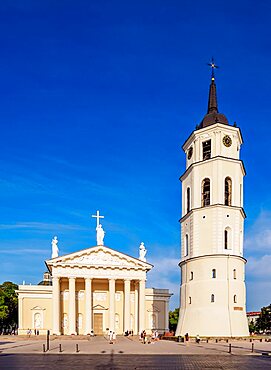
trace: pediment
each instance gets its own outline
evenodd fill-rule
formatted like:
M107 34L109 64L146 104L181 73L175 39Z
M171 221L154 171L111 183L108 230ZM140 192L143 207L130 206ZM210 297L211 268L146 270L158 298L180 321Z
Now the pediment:
M153 267L150 264L107 247L103 246L97 246L59 257L47 261L48 266L64 265L69 266L92 266L96 268L99 267L127 268L149 270Z
M46 309L39 307L41 306L36 306L34 307L30 310L42 311L40 310L44 310Z
M109 309L99 304L94 306L93 305L93 310L107 310Z

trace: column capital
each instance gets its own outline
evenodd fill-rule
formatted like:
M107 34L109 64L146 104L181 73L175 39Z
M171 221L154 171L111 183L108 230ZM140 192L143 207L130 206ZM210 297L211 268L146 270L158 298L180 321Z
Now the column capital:
M76 280L76 276L70 276L69 275L68 280Z
M85 277L84 280L87 281L92 281L94 279L91 277Z

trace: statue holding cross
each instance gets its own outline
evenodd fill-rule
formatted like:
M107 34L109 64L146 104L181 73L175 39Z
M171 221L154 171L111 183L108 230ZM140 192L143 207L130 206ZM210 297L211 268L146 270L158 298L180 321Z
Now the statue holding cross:
M96 215L92 215L92 217L97 219L96 234L97 241L97 245L104 245L103 238L104 240L105 233L99 220L101 219L99 218L104 218L104 216L100 216L100 214L99 210L97 210Z

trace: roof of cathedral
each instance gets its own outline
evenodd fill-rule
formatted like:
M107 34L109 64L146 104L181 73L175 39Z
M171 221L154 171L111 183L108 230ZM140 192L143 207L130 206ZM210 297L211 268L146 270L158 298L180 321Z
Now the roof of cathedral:
M216 123L229 124L227 118L222 114L218 112L217 96L216 91L216 87L214 75L212 75L211 83L210 86L209 91L208 108L207 113L204 117L199 126L199 128L203 128L211 125Z

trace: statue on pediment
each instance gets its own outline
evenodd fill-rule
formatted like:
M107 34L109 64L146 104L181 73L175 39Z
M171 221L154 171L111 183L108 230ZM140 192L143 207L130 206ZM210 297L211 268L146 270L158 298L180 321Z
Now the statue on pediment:
M57 236L55 236L52 240L51 244L52 246L52 257L50 258L54 258L58 257L59 251L57 244L58 244Z
M100 245L104 245L103 239L104 240L105 233L103 229L101 224L100 224L96 227L97 237L97 243L98 247Z
M145 247L144 243L142 241L139 248L139 259L144 262L146 262L146 258L145 255L146 257L147 249Z

